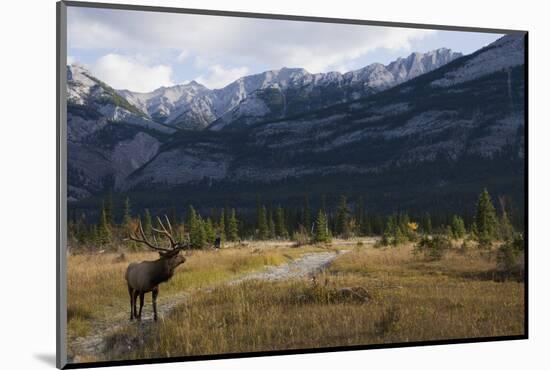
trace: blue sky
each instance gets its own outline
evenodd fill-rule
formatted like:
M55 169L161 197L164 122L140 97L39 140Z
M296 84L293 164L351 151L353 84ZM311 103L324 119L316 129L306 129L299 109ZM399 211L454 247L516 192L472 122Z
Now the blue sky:
M147 92L159 87L183 83L195 80L210 88L220 88L244 75L285 67L301 67L313 73L333 71L347 72L375 62L385 64L416 51L424 52L444 47L466 54L470 53L492 42L503 35L497 34L450 31L439 31L389 27L335 24L228 17L68 7L68 63L79 63L85 65L99 78L118 89L127 89L140 92Z

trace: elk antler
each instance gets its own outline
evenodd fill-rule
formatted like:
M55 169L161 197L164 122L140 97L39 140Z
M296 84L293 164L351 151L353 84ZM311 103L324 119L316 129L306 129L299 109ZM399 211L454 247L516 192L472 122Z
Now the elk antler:
M173 234L172 227L170 223L169 219L165 214L165 218L168 226L169 231L167 230L162 221L160 217L157 216L157 219L160 226L162 230L154 228L152 228L152 230L158 233L166 236L169 240L171 244L172 249L175 249L178 245L178 244L175 240L172 234Z
M140 219L136 232L137 231L138 231L140 235L140 237L135 236L132 232L129 236L129 239L133 241L145 244L149 247L155 250L167 252L171 251L172 250L160 247L159 248L158 242L157 242L155 237L153 236L156 246L151 243L150 243L145 234L143 230L142 224ZM171 245L173 240L173 239L170 235Z

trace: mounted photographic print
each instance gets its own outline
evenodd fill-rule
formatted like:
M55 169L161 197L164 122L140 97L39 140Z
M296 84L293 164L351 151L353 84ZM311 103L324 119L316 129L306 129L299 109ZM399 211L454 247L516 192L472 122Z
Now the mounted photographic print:
M527 338L527 133L527 32L323 18L74 2L58 2L58 367L65 368L227 358Z

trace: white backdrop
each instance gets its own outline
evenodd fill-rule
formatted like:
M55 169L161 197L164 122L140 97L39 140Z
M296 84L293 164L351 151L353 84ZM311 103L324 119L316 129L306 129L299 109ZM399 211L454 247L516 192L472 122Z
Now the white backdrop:
M3 1L0 24L2 44L0 92L1 96L0 145L1 155L0 250L1 297L0 334L2 341L1 367L7 369L28 369L53 368L55 361L55 58L55 2L51 0ZM548 65L549 18L542 1L441 1L415 0L370 1L344 0L323 2L288 0L269 1L237 0L228 1L218 0L152 0L146 1L126 0L136 4L349 18L497 28L526 29L530 31L530 139L530 334L531 340L521 341L348 352L156 365L163 369L246 369L278 370L285 368L340 369L344 367L355 368L460 369L495 368L500 369L541 368L550 363L543 350L548 350L550 341L548 271L550 260L550 247L544 239L547 223L549 175L547 161L550 154L546 141L550 140L550 124L546 118L549 82Z

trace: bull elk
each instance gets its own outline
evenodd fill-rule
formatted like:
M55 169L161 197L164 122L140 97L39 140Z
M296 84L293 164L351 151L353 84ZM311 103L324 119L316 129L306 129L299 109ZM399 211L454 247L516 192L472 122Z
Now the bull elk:
M160 247L156 237L153 235L154 244L147 238L140 221L135 232L130 234L128 239L139 243L143 243L150 248L159 252L160 259L152 261L134 262L129 265L126 271L125 278L127 282L128 290L130 297L130 320L136 319L141 320L141 315L144 302L144 297L145 293L152 292L152 302L155 322L157 319L157 297L159 293L159 284L168 281L173 276L175 269L186 261L186 258L179 253L189 244L178 241L174 238L171 225L169 219L165 216L166 222L166 227L158 216L157 218L160 229L152 228L152 231L167 240L170 244L169 248ZM139 313L137 310L136 303L138 295L140 300Z

